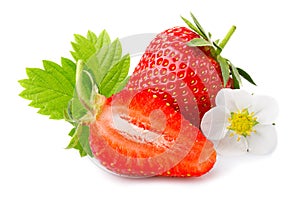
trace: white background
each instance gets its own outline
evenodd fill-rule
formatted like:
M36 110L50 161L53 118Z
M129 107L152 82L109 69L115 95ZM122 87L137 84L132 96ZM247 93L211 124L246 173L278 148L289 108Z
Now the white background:
M0 208L6 209L15 208L132 208L275 208L300 208L299 197L300 178L299 165L300 156L299 117L299 104L296 100L299 95L299 36L299 5L296 0L264 0L238 1L230 0L164 1L160 0L142 1L95 1L89 0L57 1L12 0L0 2L0 86L1 96L0 175ZM85 34L89 29L97 33L106 28L112 37L123 37L137 33L158 32L177 25L184 25L178 15L189 16L190 10L198 17L203 26L217 38L221 38L233 23L238 27L236 32L223 52L223 56L230 58L234 64L248 70L259 85L255 88L243 86L251 91L267 94L277 98L280 106L280 115L276 123L279 137L278 147L273 154L261 157L248 156L236 159L219 159L213 170L202 178L188 179L152 178L146 179L126 179L109 174L95 166L87 159L81 159L76 151L63 149L69 142L68 134L70 126L62 121L52 121L43 116L36 114L37 110L27 106L29 102L17 97L22 89L16 81L26 77L25 67L42 67L41 60L45 59L59 62L61 56L71 58L69 52L74 33Z

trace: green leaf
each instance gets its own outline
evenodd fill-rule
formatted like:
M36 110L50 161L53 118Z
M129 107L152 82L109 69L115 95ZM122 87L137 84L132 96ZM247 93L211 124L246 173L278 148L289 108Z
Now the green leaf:
M207 37L206 33L200 24L195 16L191 13L190 14L195 24L199 30L201 32L199 34L204 38L207 40L209 40L208 35Z
M185 18L181 16L182 20L193 30L198 34L201 34L201 31L188 20Z
M209 31L208 34L209 39L213 38L212 37L212 35Z
M93 97L95 94L94 89L93 89L95 85L94 83L94 79L90 73L89 74L88 69L83 69L86 68L86 67L82 60L79 60L77 63L76 76L76 90L78 97L78 98L84 105L87 109L91 109L93 105Z
M80 59L85 61L89 59L90 56L96 52L96 50L92 42L90 41L86 38L80 35L76 34L74 36L76 42L71 42L74 52L71 52L72 55L75 60L77 61Z
M219 55L218 54L217 59L218 63L220 64L222 75L223 80L224 84L224 88L225 87L229 79L230 73L229 64L228 66L227 60L222 57Z
M99 86L102 80L107 73L110 68L118 61L121 59L122 53L122 48L119 39L116 39L114 42L109 45L107 45L103 46L100 50L89 59L87 63L87 66L90 70L95 80L95 83Z
M70 106L70 102L69 100L68 107L67 109L64 109L64 120L71 123L72 124L74 124L74 121L72 117L72 112L69 110L71 109Z
M65 148L68 149L76 149L78 150L81 157L87 156L88 155L92 157L94 157L93 156L89 143L89 128L90 127L79 124L77 127L72 129L69 134L72 138L67 147Z
M93 32L89 31L88 30L87 37L78 34L74 34L75 42L71 42L72 47L74 51L70 51L73 57L77 62L79 60L88 61L90 57L94 54L101 48L105 45L106 45L110 44L110 40L109 36L105 30L101 32L101 33L98 38Z
M193 47L209 46L212 46L212 44L208 41L204 39L200 38L196 38L194 39L193 39L187 43L188 46Z
M233 85L234 89L240 89L240 83L237 78L233 73L232 75L233 81Z
M99 49L106 45L109 45L111 42L110 37L106 30L103 30L100 34L95 45L97 50L98 49Z
M39 108L39 113L41 114L50 116L51 119L64 119L64 112L68 107L68 102L73 96L74 89L75 85L75 77L76 65L72 61L62 57L61 62L61 66L53 62L49 61L43 61L44 69L34 68L26 68L28 79L20 80L19 84L25 88L20 94L20 96L26 99L31 100L30 106L37 108Z
M217 40L213 42L213 47L214 45L216 49L213 53L215 57L216 56L219 55L217 53L222 51L222 47L221 49L220 46L218 44L219 40Z
M81 132L79 136L79 142L85 153L91 157L93 157L93 154L90 147L89 142L89 132L90 134L89 127L87 126L82 126Z
M240 68L237 68L238 71L241 76L245 79L252 84L256 86L256 84L251 77L247 72Z
M119 85L114 94L118 93L119 92L124 89L128 82L130 78L130 76L129 76L123 80Z
M66 148L67 149L74 149L78 150L81 157L83 157L87 155L87 154L83 148L80 142L79 143L79 138L76 131L75 132L72 136L71 140ZM74 129L73 127L72 131Z
M75 133L76 132L76 128L74 128L76 127L72 128L68 135L72 137Z
M96 43L98 39L96 35L96 34L89 30L87 34L87 38L91 43L95 44Z
M80 60L79 60L77 64L76 81L76 88L74 92L74 96L70 102L69 109L70 114L69 114L73 121L77 122L87 120L89 120L94 112L94 108L95 106L94 101L95 97L98 92L98 88L97 88L93 78L89 71L89 70L85 64Z
M234 87L235 89L239 89L242 84L241 78L239 73L235 66L231 63L230 62L230 66L232 74Z
M99 90L100 94L105 95L103 96L109 97L115 93L119 88L119 87L127 77L130 65L130 58L129 54L127 54L109 70L103 79L99 87Z
M88 114L88 111L89 107L87 108L84 106L80 100L78 95L76 91L75 90L73 98L71 99L69 103L68 114L66 118L67 121L71 121L77 123L82 119ZM70 120L67 120L68 119Z
M74 148L75 149L79 148L79 145L78 147L79 139L77 135L77 131L76 133L77 129L76 128L72 128L70 132L69 131L69 136L71 136L72 137L68 145L65 149L70 149ZM83 148L81 147L80 147L81 150Z

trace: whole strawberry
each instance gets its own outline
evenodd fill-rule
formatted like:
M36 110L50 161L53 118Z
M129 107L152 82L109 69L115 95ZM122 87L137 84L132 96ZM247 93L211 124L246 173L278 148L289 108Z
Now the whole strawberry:
M195 17L191 14L195 24L194 25L186 19L182 18L188 25L191 29L184 27L174 27L166 30L159 34L151 41L130 79L127 88L132 91L139 91L146 89L154 95L167 101L167 104L183 114L185 118L198 127L203 116L211 107L215 106L215 97L219 90L225 87L234 88L239 88L241 82L239 73L245 77L250 76L244 71L235 67L226 59L220 56L220 53L235 30L235 26L232 27L222 42L218 43L220 41L212 42L209 35L206 34Z

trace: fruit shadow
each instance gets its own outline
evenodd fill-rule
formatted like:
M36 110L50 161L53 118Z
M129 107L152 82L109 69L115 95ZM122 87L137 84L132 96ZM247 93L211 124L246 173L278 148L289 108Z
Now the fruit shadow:
M208 183L226 177L241 165L245 164L250 163L257 160L258 156L248 155L243 156L233 157L228 157L218 156L217 161L213 168L209 172L204 175L200 177L190 177L186 178L182 177L164 177L160 176L146 177L131 177L121 176L104 170L100 171L109 178L118 183L127 185L133 183L170 183L168 182L179 184L194 184L195 182L200 183Z

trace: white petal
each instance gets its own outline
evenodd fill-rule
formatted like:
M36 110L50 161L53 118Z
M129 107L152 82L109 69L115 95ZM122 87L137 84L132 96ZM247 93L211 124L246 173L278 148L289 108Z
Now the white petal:
M275 127L272 125L258 125L254 127L256 131L256 133L252 133L247 139L249 147L249 152L251 153L260 155L265 154L271 153L276 147L277 143L277 133Z
M225 107L219 106L220 107L215 107L206 112L202 120L201 125L201 129L203 133L208 139L213 140L218 140L224 138L228 130L227 128L229 124L228 121L229 116L230 118L230 114L229 112Z
M271 124L276 121L275 120L278 115L279 109L277 101L273 98L268 96L254 96L252 103L251 108L249 108L249 112L253 112L255 113L255 117L257 117L257 121L258 121L263 124Z
M248 147L248 145L246 140L243 136L239 141L237 140L238 136L236 135L235 135L231 137L229 131L226 136L222 139L217 142L216 141L212 141L214 142L217 153L224 156L238 156L247 153Z
M229 89L225 88L225 89L220 90L216 97L216 105L219 106L225 106L231 112L235 112L243 110L244 108L248 108L252 103L251 101L252 97L252 95L247 92L243 90L237 89Z

